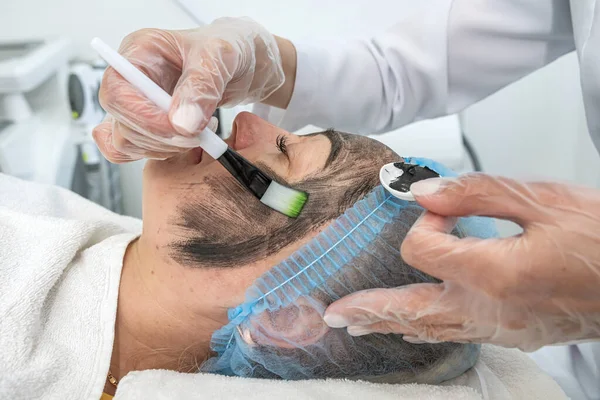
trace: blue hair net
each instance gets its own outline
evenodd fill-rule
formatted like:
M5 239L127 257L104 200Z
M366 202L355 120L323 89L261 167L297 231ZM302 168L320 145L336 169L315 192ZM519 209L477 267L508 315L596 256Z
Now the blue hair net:
M229 323L212 335L211 347L218 354L201 365L201 371L240 376L291 380L332 377L395 383L419 382L438 383L459 375L474 365L479 353L479 345L448 343L414 345L403 341L400 335L373 334L357 337L349 336L345 329L332 329L325 324L322 317L327 306L343 296L363 289L396 287L409 284L440 281L409 266L402 260L399 249L402 241L409 229L424 210L415 203L403 201L390 195L381 185L338 218L312 240L285 260L258 278L247 291L244 303L228 311ZM454 232L459 237L474 236L483 238L495 236L494 223L489 218L461 218ZM453 172L438 164L426 159L408 158L407 162L430 167L443 176L455 176Z

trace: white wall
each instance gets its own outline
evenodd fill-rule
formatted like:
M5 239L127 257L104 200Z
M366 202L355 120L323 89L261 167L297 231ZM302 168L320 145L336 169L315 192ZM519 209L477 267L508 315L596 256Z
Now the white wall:
M352 0L344 2L337 0L300 0L281 2L274 0L230 0L222 1L200 0L176 0L189 10L200 16L199 20L205 24L217 18L225 16L235 17L242 16L248 16L257 20L273 33L295 40L314 35L323 36L360 36L371 35L387 27L397 23L398 19L406 17L436 3L436 0L422 0L418 2L411 0Z
M562 58L553 64L510 86L465 111L462 117L464 129L479 153L485 172L526 180L547 180L567 182L600 188L600 158L588 134L580 88L577 58L574 53ZM501 235L512 235L520 232L519 228L509 223L501 223L499 227Z
M135 30L151 27L170 29L183 29L195 26L194 22L185 11L180 8L174 0L54 0L50 1L42 0L1 0L0 5L0 38L5 39L54 35L66 35L76 42L78 54L89 57L95 56L88 44L94 36L102 37L109 45L117 47L124 36Z
M518 82L465 111L463 117L463 127L479 153L486 172L527 180L555 180L600 187L600 158L588 134L579 82L578 64L575 53L562 58L553 64Z
M78 57L84 59L95 58L95 53L89 48L89 43L94 36L102 37L110 46L117 47L124 36L131 32L142 28L153 27L169 29L184 29L196 26L195 22L172 0L104 0L100 1L82 0L0 0L0 40L43 37L61 35L71 38L75 44ZM124 191L124 210L130 215L141 217L141 178L143 161L122 166L122 184Z

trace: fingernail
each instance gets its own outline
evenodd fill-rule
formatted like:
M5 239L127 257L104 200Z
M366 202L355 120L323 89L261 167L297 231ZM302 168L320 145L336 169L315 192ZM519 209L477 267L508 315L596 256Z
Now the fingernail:
M349 325L349 321L344 317L338 314L336 314L326 313L323 318L323 319L328 326L332 328L341 328L345 327Z
M403 340L409 343L414 344L425 344L426 342L416 337L403 335Z
M349 335L354 336L361 336L373 333L375 332L371 329L363 326L348 326L347 331Z
M432 178L413 183L410 187L410 191L413 195L420 196L426 196L431 195L438 192L443 183L443 179L439 178Z
M218 119L215 117L211 117L207 126L208 129L214 132L217 130L219 123Z
M183 130L189 134L194 134L198 129L201 123L205 119L201 109L197 105L193 104L183 104L177 109L173 115L172 120L172 124L178 127Z

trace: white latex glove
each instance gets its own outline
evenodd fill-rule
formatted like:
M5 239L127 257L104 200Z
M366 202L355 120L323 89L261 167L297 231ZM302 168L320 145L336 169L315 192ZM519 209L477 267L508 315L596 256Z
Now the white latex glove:
M209 25L196 29L177 31L146 29L132 33L123 40L119 52L174 97L168 115L148 100L110 67L105 72L99 94L101 105L110 114L103 123L95 128L93 135L102 153L112 162L125 162L143 158L167 158L188 149L162 144L160 137L168 138L178 135L193 137L207 126L217 106L230 106L255 102L265 99L283 84L284 78L280 55L276 39L258 23L246 18L221 18Z
M422 284L392 289L378 289L354 293L330 305L324 318L329 325L336 328L348 326L348 332L353 335L362 335L374 332L404 334L404 340L414 343L447 341L489 343L531 351L546 345L600 339L600 190L554 183L525 183L474 173L457 179L433 179L414 184L411 188L419 203L428 210L410 231L402 245L402 256L412 266L444 281L440 284ZM525 232L514 237L493 239L458 238L449 234L455 223L454 217L467 215L490 216L510 220L522 226Z

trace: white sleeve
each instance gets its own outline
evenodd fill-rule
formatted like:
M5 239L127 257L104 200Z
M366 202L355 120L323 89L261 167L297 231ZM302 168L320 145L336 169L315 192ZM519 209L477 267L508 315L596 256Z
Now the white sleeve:
M419 17L397 23L394 27L369 40L340 40L325 42L295 43L297 51L297 74L294 92L287 110L282 113L262 111L273 122L289 130L296 130L308 124L366 134L389 131L415 121L455 113L495 92L574 49L569 0L438 0L436 5Z

